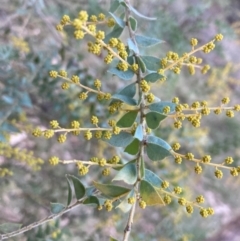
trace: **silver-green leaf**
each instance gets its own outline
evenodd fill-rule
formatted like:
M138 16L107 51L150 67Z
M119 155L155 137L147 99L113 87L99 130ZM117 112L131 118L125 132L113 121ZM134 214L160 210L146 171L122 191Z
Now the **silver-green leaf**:
M146 142L147 143L146 146L147 156L148 156L150 160L154 161L158 161L163 159L166 157L171 155L170 150L172 149L170 145L166 142L160 138L155 136L148 136Z
M134 75L134 72L133 71L129 69L126 71L122 71L118 69L113 67L114 68L111 68L107 71L110 73L117 76L121 79L126 80L131 80Z
M137 44L143 47L148 47L158 44L162 43L165 41L158 39L149 37L140 35L135 35L136 42L139 43Z

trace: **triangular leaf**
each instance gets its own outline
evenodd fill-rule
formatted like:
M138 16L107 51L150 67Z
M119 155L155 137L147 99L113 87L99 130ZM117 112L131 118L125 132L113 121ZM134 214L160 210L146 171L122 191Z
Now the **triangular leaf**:
M109 12L109 13L114 19L118 25L122 28L124 28L126 24L124 23L126 22L122 21L124 20L114 15L113 13Z
M168 113L172 113L176 111L175 110L176 104L171 102L163 101L155 103L149 105L148 108L152 111L158 112L159 113L163 113L164 107L169 106L170 108L170 112Z
M134 97L136 93L136 85L137 84L133 83L129 85L123 88L123 89L118 92L118 94L124 95L130 97Z
M127 146L124 151L125 152L131 155L136 155L139 151L139 143L140 143L138 139L134 139L132 143Z
M113 13L114 12L116 11L120 4L118 0L113 0L111 4L110 9L109 11Z
M142 59L145 64L147 69L153 71L157 71L160 67L160 59L156 57L152 56L141 56Z
M134 137L140 141L144 140L143 139L144 134L143 131L143 126L142 125L138 125L135 131L134 136Z
M94 181L94 186L104 195L111 198L114 198L123 196L130 192L131 190L127 188L121 186L109 184L103 184L95 182Z
M148 82L149 82L153 83L157 81L163 77L165 77L163 75L156 73L158 72L154 72L152 73L151 73L145 76L144 79Z
M142 180L140 184L140 193L142 200L144 200L148 206L149 205L164 204L164 202L158 193L155 189L148 181Z
M17 223L13 223L7 222L9 223L4 223L0 224L0 234L8 233L12 232L21 228L22 224ZM1 234L0 236L1 238Z
M134 17L130 16L129 20L131 29L135 32L137 29L137 21Z
M104 40L107 44L111 38L117 38L122 34L123 30L124 29L119 26L119 25L115 25L115 26L112 31L108 34L106 36Z
M65 209L65 206L63 204L59 203L50 203L51 207L51 211L53 214L57 214L61 212L61 211Z
M166 118L168 116L160 114L156 112L150 112L146 114L146 120L147 124L150 129L155 129L159 126L160 122Z
M72 200L72 190L69 179L68 179L66 175L67 182L68 188L68 198L67 205L68 207L71 202Z
M123 95L118 94L114 94L112 97L112 99L116 99L121 101L127 104L135 106L136 104L137 106L137 104L136 100L130 97Z
M138 112L136 111L130 111L123 116L121 118L117 123L117 126L122 127L131 127L136 119Z
M164 41L159 39L149 37L140 35L135 35L136 42L139 43L137 44L143 47L148 47L161 43L165 42Z
M76 197L78 200L84 197L85 193L85 188L84 186L78 178L72 175L68 175L68 177L72 180L75 192Z
M95 190L96 192L96 188L93 186L89 186L91 187L87 187L85 190L85 195L88 197L93 195L94 193Z
M148 181L152 186L159 188L161 188L162 181L156 174L151 171L147 169L145 169L145 175L144 180Z
M140 58L142 57L137 56L137 61L142 73L145 73L146 71L146 66L142 59Z
M131 55L127 57L127 61L130 65L134 64L134 59L133 55Z
M128 38L127 42L128 44L129 49L133 51L134 53L139 54L139 50L137 45L134 43L132 39Z
M171 155L170 150L172 149L170 145L166 142L160 138L159 138L155 136L148 136L146 142L147 142L146 147L147 154L150 160L155 161L161 160L170 155Z
M129 212L132 207L132 206L133 205L128 203L128 198L134 197L134 190L130 190L132 191L128 193L130 194L126 195L126 196L123 200L116 208L119 208L122 212L126 213Z
M119 0L119 3L126 8L127 6L124 0Z
M113 181L119 181L121 180L125 182L126 183L131 185L135 183L137 179L137 171L135 163L127 163L117 174L114 178Z
M117 147L125 147L131 143L134 139L132 135L130 133L124 132L123 131L121 132L117 135L114 135L110 138L112 139L106 140L104 138L104 142L105 141L111 145Z
M128 6L133 13L142 18L152 21L156 20L158 18L148 17L140 13L134 8L130 5Z
M91 196L87 197L84 201L83 204L88 205L92 205L96 207L100 206L100 204L99 199L95 196Z
M134 72L130 69L129 69L126 71L122 71L116 68L111 68L107 71L110 73L117 76L121 79L126 80L131 80L134 75Z

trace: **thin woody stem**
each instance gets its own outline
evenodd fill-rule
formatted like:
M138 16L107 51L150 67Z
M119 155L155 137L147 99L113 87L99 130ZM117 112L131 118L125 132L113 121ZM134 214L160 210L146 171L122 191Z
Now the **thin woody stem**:
M190 161L197 163L201 163L205 165L213 166L217 168L218 166L219 168L230 169L228 170L232 169L232 167L226 166L222 164L218 164L209 162L204 162L200 159L194 158L190 160L186 158L186 156L182 154L174 152L173 150L172 153L174 156L178 156L184 158L185 160Z
M87 161L75 160L59 160L59 163L66 164L76 163L80 163L90 165L100 165L96 162ZM114 167L121 167L124 165L120 164L116 164L106 163L105 166Z
M174 66L185 59L187 57L182 57L180 58L163 69L165 71L172 68ZM203 49L203 47L209 43L213 42L216 40L212 40L210 41L206 44L205 44L202 46L192 50L192 51L188 53L188 57L189 56L195 53L196 52L197 52Z
M139 152L137 156L136 164L137 174L137 180L134 185L135 193L135 201L130 211L128 219L127 224L124 230L123 241L128 241L129 239L130 234L133 222L134 216L136 209L137 198L138 196L139 190L139 186L141 179L140 166L140 162L142 157L144 153L144 144L143 140L140 144L139 148ZM139 110L140 116L140 123L139 123L143 129L143 133L145 133L145 114L144 116L145 102L144 97L141 90L140 86L140 82L142 78L141 74L140 69L136 72L137 77L137 81L136 81L138 89L138 94L140 99L141 98ZM130 11L128 5L130 5L129 0L125 0L126 6L126 21L129 33L129 35L133 42L136 43L134 32L132 30L130 26L130 20L129 22L130 15ZM134 53L135 58L137 55L137 53Z
M53 214L39 221L33 223L18 230L8 233L4 234L0 236L0 240L9 239L7 238L13 237L26 232L46 223L56 218L61 216L65 213L66 213L75 208L79 206L83 202L85 198L77 201L73 204L67 207L59 213L57 214Z

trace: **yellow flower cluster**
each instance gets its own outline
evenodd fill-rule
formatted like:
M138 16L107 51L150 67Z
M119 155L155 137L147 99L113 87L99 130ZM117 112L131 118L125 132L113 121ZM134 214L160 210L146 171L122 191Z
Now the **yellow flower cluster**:
M99 121L97 117L96 116L92 116L91 118L91 122L92 124L97 126Z
M146 98L148 103L152 103L154 101L155 97L152 93L150 93L146 95Z
M191 46L193 46L193 47L197 45L198 44L198 40L196 38L192 38L190 41Z
M115 155L116 156L114 156L110 159L107 161L111 164L118 164L120 160L120 157Z
M54 156L50 158L49 157L49 161L50 165L54 166L58 164L59 162L59 158L55 156Z
M108 140L111 139L112 135L112 132L108 131L104 131L103 136L103 138Z
M62 89L64 90L68 90L70 86L68 82L64 82L61 86Z
M67 77L67 72L64 70L60 70L59 73L60 76L63 77Z
M165 189L169 187L169 182L165 181L163 181L161 185L162 188Z
M88 96L88 93L86 92L81 92L78 96L79 99L82 100L86 100Z
M174 193L177 194L181 194L182 192L182 188L178 186L174 188Z
M79 121L73 120L75 121L71 121L70 125L72 129L73 128L75 129L80 128L80 125Z
M14 47L19 50L27 54L28 53L30 52L30 48L28 43L24 40L21 38L16 37L12 37L11 39Z
M96 132L95 130L94 137L97 139L101 139L102 135L102 131L98 130Z
M20 162L25 164L32 168L32 169L36 171L40 170L42 165L43 165L44 161L40 158L34 156L32 151L28 151L25 149L21 150L18 148L11 147L8 143L6 143L0 142L0 155L4 156L7 158L11 158L19 161Z
M144 93L148 92L150 89L150 87L147 81L143 79L142 81L141 79L140 86L140 87Z
M98 161L99 166L104 167L105 166L107 162L105 158L100 158Z
M172 149L175 151L179 150L181 146L180 143L175 143L172 145Z
M146 207L146 202L142 200L140 201L139 202L139 207L143 209L147 208Z
M109 176L110 174L110 169L108 168L104 168L102 171L102 175L105 176Z
M94 87L95 87L99 90L101 87L101 81L99 79L95 79L94 83Z
M71 77L71 81L76 84L79 83L80 80L78 76L74 75Z
M124 72L128 70L128 64L125 62L120 61L117 65L117 68L122 71L124 71Z
M114 102L108 107L110 115L111 114L112 114L119 110L122 104L123 103L119 101L115 101L117 102Z
M116 135L118 135L120 133L121 129L119 128L120 127L114 126L112 130L112 133Z
M92 134L90 130L87 130L86 132L85 130L84 137L86 140L90 140L92 138Z
M102 46L102 45L98 43L94 43L90 42L88 44L88 52L92 53L96 55L100 55L101 54Z
M107 211L111 211L113 207L112 202L111 200L106 200L104 203L104 207L105 207Z
M50 124L51 128L55 129L59 127L59 124L57 120L54 120L50 121Z
M48 139L54 136L54 130L47 130L43 131L43 136Z
M206 209L202 208L200 211L200 215L205 218L209 216L214 214L214 210L212 208L208 208Z
M42 132L40 128L36 128L32 131L32 135L35 137L39 137L42 136Z
M1 168L0 166L0 177L12 176L13 174L13 172L7 168Z
M212 42L209 43L203 46L203 49L202 49L204 53L208 53L212 51L215 47L215 44Z
M166 114L168 114L170 111L171 110L169 106L165 106L163 109L163 113Z
M166 194L163 198L164 203L167 205L169 205L172 201L172 200L171 196L167 195Z
M214 41L220 41L224 38L222 34L217 34L213 40L203 46L196 49L193 47L197 46L198 42L199 41L195 38L190 39L190 44L192 47L192 51L188 52L190 53L185 53L181 56L180 56L175 52L169 51L166 55L165 57L160 60L160 64L161 68L158 71L159 74L163 74L166 70L170 69L171 70L176 74L180 74L182 66L187 65L189 73L192 75L196 74L195 73L195 67L199 68L199 64L203 63L202 62L202 59L197 57L193 55L195 52L202 50L204 53L208 53L212 51L215 47ZM203 65L201 72L205 75L210 68L210 66L206 65L204 67Z
M57 141L60 143L64 143L65 142L67 138L66 134L60 134L58 137Z
M128 204L134 204L136 200L135 197L132 197L128 198Z
M87 174L89 172L89 168L87 166L81 165L83 166L79 167L79 175L83 176Z

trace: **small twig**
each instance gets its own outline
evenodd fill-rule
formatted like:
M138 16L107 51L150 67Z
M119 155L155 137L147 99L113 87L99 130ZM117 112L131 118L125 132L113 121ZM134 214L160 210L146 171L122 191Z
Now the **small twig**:
M123 241L128 241L129 236L131 231L132 223L133 225L133 220L135 212L136 206L137 201L136 200L132 207L129 215L127 224L124 230L124 232ZM136 193L135 196L137 196Z
M139 184L141 180L140 167L140 163L142 155L143 157L144 151L144 145L142 141L139 147L139 152L137 158L136 166L137 170L137 175L138 177L136 183L134 184L135 194L135 201L130 211L128 219L127 224L124 230L123 241L128 241L130 235L133 222L133 220L136 208L137 199L139 191ZM140 83L140 82L142 78L141 74L140 69L136 72L137 78L137 84L138 88L139 98L141 98L140 106L138 111L140 112L140 125L141 125L143 129L143 133L145 133L144 127L145 123L144 113L145 105L145 101L143 96L141 92ZM130 38L131 38L134 43L136 44L135 35L130 26L130 20L129 22L130 15L130 11L129 7L130 3L129 0L125 0L126 6L127 4L126 11L126 20ZM134 53L135 58L137 57L137 53Z
M57 214L53 214L39 221L33 223L18 230L14 231L10 233L7 233L0 236L0 240L9 239L7 238L13 237L20 234L28 231L52 220L75 208L79 206L84 200L85 198L77 201L73 204L67 207L59 213Z
M73 160L59 160L60 163L64 164L79 163L90 165L100 165L96 162L89 161ZM114 167L123 167L123 165L121 164L116 164L106 163L105 166Z

